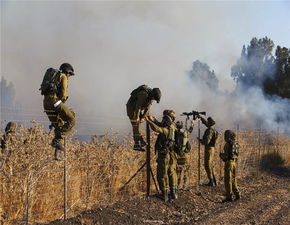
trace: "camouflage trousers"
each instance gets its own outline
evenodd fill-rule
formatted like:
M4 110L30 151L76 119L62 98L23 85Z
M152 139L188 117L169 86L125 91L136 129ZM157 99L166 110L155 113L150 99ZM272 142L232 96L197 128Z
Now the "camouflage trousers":
M134 143L137 144L138 144L140 140L144 140L142 132L142 129L140 127L140 122L136 122L136 121L131 120L130 119L133 130L133 135Z
M178 183L177 178L176 168L177 164L177 156L175 152L171 151L169 153L165 154L158 154L157 161L157 178L160 190L163 191L168 190L173 187L177 187Z
M133 132L133 137L135 144L139 144L140 139L141 140L144 140L142 130L140 126L141 125L140 122L133 118L136 118L136 113L131 106L132 105L126 105L127 115L129 118L132 126Z
M213 172L214 174L213 167L213 161L215 149L214 147L205 147L204 160L204 167L208 178L210 182L213 181Z
M185 153L183 156L178 156L177 161L177 169L176 169L178 181L178 187L182 187L181 186L185 187L187 184L189 177L189 155ZM182 181L183 179L183 183Z
M61 141L67 136L74 126L76 122L75 115L76 114L63 103L61 103L56 107L53 106L53 102L44 100L43 105L44 105L44 109L48 117L54 128L55 138L56 139L61 140Z
M235 195L236 196L240 196L240 195L237 184L236 169L236 161L234 160L230 160L225 162L224 175L224 181L226 193L226 198L231 198L233 192Z

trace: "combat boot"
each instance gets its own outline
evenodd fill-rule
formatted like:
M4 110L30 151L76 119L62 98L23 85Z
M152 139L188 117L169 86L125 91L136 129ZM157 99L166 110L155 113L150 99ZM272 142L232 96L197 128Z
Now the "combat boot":
M177 187L172 187L171 190L170 195L172 200L173 199L177 199L178 198L177 193Z
M142 138L141 140L140 138L140 146L143 147L147 146L147 142Z
M223 200L222 199L222 203L232 202L233 201L232 197L228 197Z
M135 144L133 148L133 150L144 152L145 152L145 148L144 150L139 144Z
M235 198L235 201L242 199L241 198L240 194L237 194Z
M212 181L214 180L210 180L209 183L206 184L206 186L215 186L214 182Z
M168 190L164 190L163 192L162 190L162 197L165 202L168 202L169 198L168 194Z
M56 149L63 151L64 151L65 148L64 147L60 142L61 142L61 139L58 139L54 138L51 144L51 146L55 148Z
M65 159L65 158L63 155L62 157L61 150L57 149L55 149L55 160L60 161L64 161Z

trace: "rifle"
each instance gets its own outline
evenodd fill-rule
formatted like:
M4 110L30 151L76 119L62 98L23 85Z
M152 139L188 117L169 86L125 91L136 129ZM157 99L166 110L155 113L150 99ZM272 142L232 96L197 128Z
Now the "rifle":
M206 112L202 112L194 111L194 110L190 112L184 112L180 115L183 116L187 116L187 118L188 120L191 115L194 121L195 120L196 120L198 115L206 115Z

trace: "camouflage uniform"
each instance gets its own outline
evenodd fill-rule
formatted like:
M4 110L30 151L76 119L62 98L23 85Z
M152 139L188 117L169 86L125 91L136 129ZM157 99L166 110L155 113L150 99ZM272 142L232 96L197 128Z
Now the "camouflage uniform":
M1 150L3 154L8 154L10 150L10 146L15 142L15 135L17 124L13 122L9 122L6 126L4 135L2 136L1 141Z
M137 143L140 141L144 141L142 131L140 127L140 123L141 119L145 118L149 113L150 108L152 104L152 99L149 98L149 95L147 91L143 90L141 90L141 91L137 93L137 98L136 100L131 96L128 101L126 105L127 109L127 114L129 118L132 125L133 131L133 138L135 143Z
M215 150L215 144L214 137L216 134L216 132L213 124L210 124L202 118L201 118L203 123L207 126L207 128L204 134L202 139L200 140L201 144L203 144L205 149L204 156L204 167L209 181L208 185L213 186L214 186L214 176L213 161Z
M186 130L182 129L183 123L178 121L176 124L179 131L179 132L184 133L184 137L183 142L181 148L183 149L177 149L177 171L178 183L178 187L182 186L181 185L181 181L182 175L183 173L183 186L185 187L187 183L189 168L189 154L188 154L191 148L191 147L188 141L190 133L192 133L193 129L193 123L192 126L188 129ZM180 126L180 130L179 128Z
M55 136L51 144L55 149L55 160L64 160L64 156L62 158L59 151L64 150L64 139L72 129L76 122L75 113L64 104L68 98L68 77L74 75L74 70L72 66L68 63L64 63L60 66L59 70L55 70L51 68L47 70L40 88L41 93L44 97L43 103L44 109L54 129ZM54 75L48 73L52 70Z
M165 201L169 200L168 199L168 195L169 187L171 192L172 198L177 198L177 184L178 184L176 171L177 161L177 155L174 150L173 146L175 131L176 127L175 127L174 123L162 127L157 125L156 123L149 120L149 124L152 130L159 133L157 140L156 139L155 149L157 153L157 178L160 190L161 190ZM172 142L172 146L168 143Z
M236 168L236 163L238 159L239 144L235 141L235 135L233 131L229 130L225 131L225 139L226 143L224 147L224 152L220 154L221 159L225 162L224 173L224 181L226 193L226 199L223 201L231 201L232 199L232 194L233 192L236 197L236 199L240 199L240 193L238 189L237 181Z
M44 98L43 103L44 109L49 119L53 126L54 127L55 137L54 141L58 141L62 144L64 139L72 129L74 126L76 122L75 115L73 111L65 105L65 103L68 98L68 79L66 74L62 73L61 72L60 77L60 86L57 94L52 93L52 94L45 95ZM54 104L58 102L60 99L61 101L59 105L55 107Z
M137 88L131 92L131 95L126 105L127 112L127 116L129 117L133 130L134 148L134 150L145 151L145 150L141 148L147 144L143 136L142 131L140 127L140 123L149 115L149 111L152 104L152 101L155 100L159 103L161 97L161 93L159 89L160 88L155 88L151 89L146 85L141 85L141 86Z

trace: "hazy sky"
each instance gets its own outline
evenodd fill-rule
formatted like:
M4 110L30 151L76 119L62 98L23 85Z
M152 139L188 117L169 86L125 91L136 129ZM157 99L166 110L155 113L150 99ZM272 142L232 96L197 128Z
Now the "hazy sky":
M180 111L189 110L199 106L200 101L194 101L186 74L195 60L206 62L216 73L219 79L221 90L233 88L233 82L230 76L230 68L240 56L242 45L248 45L253 37L261 38L267 36L273 40L276 45L290 47L290 1L144 1L1 1L1 76L14 83L17 91L17 100L22 102L24 108L37 109L42 110L42 97L38 90L45 70L49 67L58 67L63 62L69 62L74 66L76 74L69 82L69 89L70 97L68 103L80 115L84 113L92 115L117 117L122 119L126 117L125 104L132 89L143 83L148 84L153 87L160 87L163 95L160 105L154 104L155 112L160 112L165 108L176 108ZM204 95L201 89L194 98ZM188 105L188 100L195 105Z

